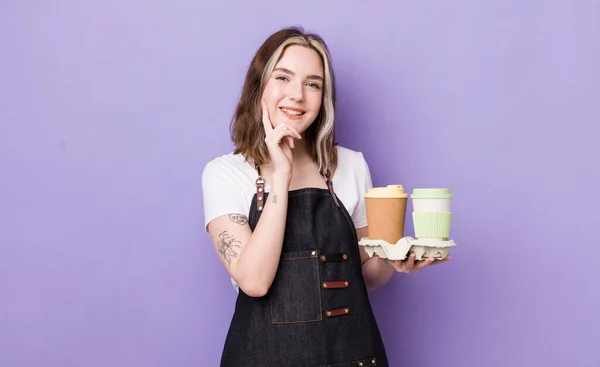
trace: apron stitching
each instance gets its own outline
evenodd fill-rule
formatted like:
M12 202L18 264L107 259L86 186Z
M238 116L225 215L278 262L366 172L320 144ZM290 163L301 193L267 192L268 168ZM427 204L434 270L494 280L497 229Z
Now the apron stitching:
M322 196L326 195L331 197L334 205L338 207L338 209L342 211L343 216L348 224L349 228L352 233L351 237L358 246L358 242L355 226L349 216L349 214L343 205L335 205L336 204L337 195L329 190L320 188L308 188L309 190L293 192L289 195L290 197L311 195ZM274 323L271 325L284 324L305 323L309 322L322 321L324 320L323 308L323 291L320 286L322 279L321 273L322 273L321 265L319 261L319 254L314 258L317 263L317 278L319 286L319 307L321 311L318 320L309 320L297 322L282 322ZM261 216L260 210L257 210L258 202L254 201L251 206L255 206L249 210L252 212L253 223L257 224L257 223ZM351 362L354 365L358 365L359 362L368 363L363 366L369 366L373 362L370 358L368 361L362 360ZM270 307L271 321L273 321L274 317L272 307ZM358 247L354 248L355 251L355 256L358 252ZM271 300L269 297L269 304L271 305ZM346 364L338 364L341 366ZM378 364L373 364L371 365L375 366ZM324 325L322 322L320 325Z
M323 310L322 291L320 286L319 287L319 310L320 308L319 315L319 320L322 321L323 319ZM319 251L317 248L317 255L316 260L317 264L317 270L318 284L319 286L321 282L321 278L320 271L321 264L319 262Z
M292 324L312 322L321 321L323 320L323 312L322 291L320 286L321 282L320 268L319 257L319 250L315 248L316 254L315 256L299 257L293 258L281 259L281 261L299 259L309 259L314 257L316 262L317 274L317 280L319 299L319 316L317 319L296 321L274 321L272 300L270 296L268 297L269 301L269 311L272 325L285 324Z

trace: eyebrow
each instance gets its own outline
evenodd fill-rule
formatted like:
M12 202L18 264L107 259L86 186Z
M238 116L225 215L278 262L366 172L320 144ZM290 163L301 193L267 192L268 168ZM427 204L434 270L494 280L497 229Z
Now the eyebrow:
M278 71L283 72L290 75L294 76L295 74L295 73L288 69L279 67L280 68L275 68L274 71ZM315 79L323 81L324 80L323 77L322 77L318 75L309 75L308 74L307 79Z

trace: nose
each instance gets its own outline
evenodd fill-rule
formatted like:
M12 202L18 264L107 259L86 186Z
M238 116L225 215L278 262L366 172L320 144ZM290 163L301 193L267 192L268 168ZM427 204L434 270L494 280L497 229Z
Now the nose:
M294 84L290 86L289 94L288 92L288 98L293 101L297 102L301 102L303 99L303 95L304 89L302 84L300 83L292 83Z

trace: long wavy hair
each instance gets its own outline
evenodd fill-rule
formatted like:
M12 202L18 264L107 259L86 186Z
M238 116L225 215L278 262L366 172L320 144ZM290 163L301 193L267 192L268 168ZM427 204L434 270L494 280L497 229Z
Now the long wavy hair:
M322 100L320 111L314 121L307 129L304 137L307 149L313 160L318 166L321 174L326 174L337 161L337 155L334 131L336 88L333 69L328 48L322 38L318 34L307 33L300 27L289 27L281 30L268 37L258 50L253 58L246 75L241 94L230 128L231 137L235 147L235 155L240 153L248 159L253 159L256 164L261 165L269 160L268 150L264 140L265 134L262 119L261 99L266 85L274 69L287 47L294 45L298 45L312 49L318 53L323 63L324 77Z

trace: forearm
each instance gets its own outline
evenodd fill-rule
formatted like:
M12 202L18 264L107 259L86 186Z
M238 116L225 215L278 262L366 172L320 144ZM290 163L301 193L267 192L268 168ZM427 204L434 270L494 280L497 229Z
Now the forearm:
M395 268L388 263L388 262L381 258L375 256L370 258L363 264L362 269L364 279L368 289L373 290L377 288L382 285L386 284L391 278L395 272Z
M276 273L280 259L286 223L288 202L288 189L289 183L284 182L274 182L266 201L259 221L249 240L240 255L235 268L234 278L246 293L252 293L260 296L266 294L272 283Z

